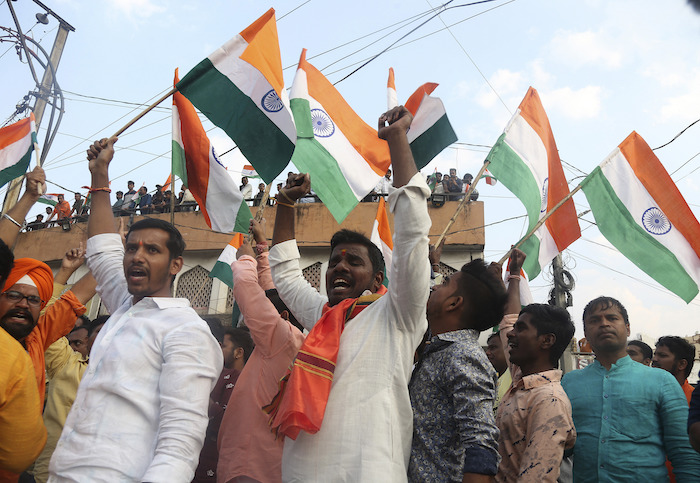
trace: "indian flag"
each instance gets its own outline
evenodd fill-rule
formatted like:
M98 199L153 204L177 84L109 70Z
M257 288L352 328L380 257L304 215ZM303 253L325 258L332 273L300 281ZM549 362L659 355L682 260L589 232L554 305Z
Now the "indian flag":
M209 274L209 277L219 279L228 286L232 288L233 286L233 279L231 265L236 259L237 250L244 243L244 235L241 233L237 233L223 250Z
M700 282L700 225L683 197L659 160L644 140L636 132L632 132L581 184L600 231L612 245L636 265L659 283L688 303L697 295Z
M247 160L256 167L258 173L266 183L270 183L284 170L292 155L296 135L284 85L274 9L270 9L256 21L193 68L176 86L209 120L222 129L234 140Z
M179 119L179 124L173 124L174 133L173 140L179 139L181 144L173 146L173 151L177 150L185 161L185 176L181 177L199 205L209 227L218 232L248 232L251 213L240 192L225 168L219 161L193 106L179 91L173 94L173 119ZM177 68L174 83L178 81Z
M307 49L303 49L290 94L290 103L297 130L297 141L292 160L300 171L310 173L312 188L329 210L338 223L342 222L362 198L370 192L391 165L387 142L378 138L376 129L369 126L357 115L327 79L305 59Z
M490 171L525 205L529 221L528 232L532 230L539 220L543 216L570 193L563 171L554 137L546 114L541 104L537 91L531 87L504 131L487 156ZM581 236L574 201L570 199L554 212L536 232L519 247L527 256L523 268L531 280L559 253Z
M443 103L440 99L429 95L438 85L434 83L426 83L415 91L406 102L405 107L413 114L414 118L407 135L416 165L419 170L425 166L438 154L458 139L447 117Z
M389 75L387 85L387 109L390 110L398 106L398 100L397 93L395 85L395 76L393 68L389 68Z
M244 165L242 171L242 176L245 176L249 178L260 178L255 169L252 165Z
M385 273L383 285L388 287L390 270L392 266L392 260L393 242L386 209L386 204L384 198L380 197L377 213L372 228L370 239L380 250L384 258L385 266Z
M486 169L484 173L481 178L482 179L489 185L494 186L497 184L497 179Z
M0 129L0 187L14 179L21 176L27 171L34 145L37 142L35 120L33 112L30 116L10 125Z
M55 194L47 193L48 194L41 195L38 200L38 202L46 204L52 206L56 206L58 203L58 198L59 194Z

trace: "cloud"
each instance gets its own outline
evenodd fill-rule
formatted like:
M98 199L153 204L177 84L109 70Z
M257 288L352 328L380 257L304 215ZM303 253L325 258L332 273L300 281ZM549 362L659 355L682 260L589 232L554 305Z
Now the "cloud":
M594 118L600 114L601 106L602 88L599 86L587 86L576 90L569 87L561 88L541 93L542 101L548 111L557 111L569 118L577 120Z
M126 16L133 19L137 18L142 19L150 17L156 14L162 13L166 11L165 7L157 4L154 0L110 0L112 7Z
M577 67L594 64L611 69L619 68L622 63L623 53L615 41L603 33L590 31L579 32L565 31L558 31L551 42L550 47L553 56L562 63Z
M689 121L697 119L697 115L700 110L700 69L694 69L691 75L685 78L685 91L677 95L666 98L660 110L661 120L666 121L672 120L675 122Z

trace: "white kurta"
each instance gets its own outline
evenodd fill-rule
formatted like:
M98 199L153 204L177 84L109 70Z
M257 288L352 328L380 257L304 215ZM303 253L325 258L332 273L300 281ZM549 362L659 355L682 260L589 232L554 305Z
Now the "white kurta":
M209 395L221 371L223 362L222 350L206 324L190 307L186 299L165 297L145 298L134 305L128 292L122 266L123 248L119 234L102 234L89 239L87 245L88 264L98 283L97 291L112 315L101 330L91 350L90 361L79 387L77 395L50 463L50 482L190 482L197 466L208 422Z
M341 337L339 353L330 395L321 429L313 436L302 431L296 440L286 439L282 462L283 482L405 482L410 453L412 433L412 413L408 389L414 353L427 328L426 304L429 293L430 271L428 256L428 234L431 222L427 212L426 198L431 194L421 175L417 173L407 185L393 192L388 199L389 207L395 215L393 264L388 293L365 309L348 323ZM295 240L274 245L269 256L273 279L281 297L300 322L309 329L316 323L327 300L304 280L299 264L299 254Z

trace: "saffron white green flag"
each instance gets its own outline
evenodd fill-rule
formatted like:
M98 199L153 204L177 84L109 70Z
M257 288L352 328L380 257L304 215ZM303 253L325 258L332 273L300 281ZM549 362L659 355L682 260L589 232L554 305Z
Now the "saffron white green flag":
M28 168L32 153L34 149L34 145L37 141L35 121L34 114L30 112L30 116L17 122L0 129L0 186L3 186L10 181L25 174Z
M536 90L530 87L525 97L503 133L488 154L487 159L490 163L488 167L495 177L518 198L526 208L529 222L527 231L530 232L544 215L569 194L569 189L564 174L551 127ZM573 199L569 199L547 219L543 225L519 247L527 256L523 268L530 280L534 279L547 264L560 252L581 236Z
M233 232L247 233L252 215L239 190L223 165L219 161L193 106L180 92L174 92L173 97L173 120L177 119L180 124L173 124L173 152L178 150L185 163L185 176L181 177L197 202L208 226L213 230L226 233ZM174 82L177 83L177 69ZM176 138L182 144L176 145Z
M38 202L46 204L52 206L56 206L58 203L58 194L54 194L49 193L42 195L38 198Z
M241 172L242 176L245 176L249 178L260 178L255 169L252 165L244 165Z
M673 181L649 146L636 132L632 132L581 184L600 231L612 245L636 265L659 283L689 303L697 296L700 279L700 225Z
M305 59L306 48L301 56L290 94L290 104L297 130L297 139L292 161L300 171L310 173L312 189L325 204L338 223L342 222L359 201L373 189L391 164L387 142L378 138L376 129L369 126L357 115L327 79Z
M385 265L383 286L388 286L392 264L393 241L388 219L384 197L380 197L376 217L373 224L370 239L380 250L384 258Z
M444 106L439 98L429 96L439 84L433 83L426 83L418 88L405 103L405 107L411 112L414 117L407 136L416 165L419 170L426 166L436 155L458 139L447 117ZM387 84L387 106L390 110L398 105L394 71L391 67Z
M237 233L223 250L209 274L210 278L216 278L220 280L228 286L232 288L233 286L233 278L231 265L236 259L237 250L243 244L244 236L242 233Z
M234 140L244 156L256 169L261 178L268 184L286 167L292 155L296 135L285 91L274 9L270 9L256 21L197 65L176 85L177 89L199 109L209 120L222 129Z

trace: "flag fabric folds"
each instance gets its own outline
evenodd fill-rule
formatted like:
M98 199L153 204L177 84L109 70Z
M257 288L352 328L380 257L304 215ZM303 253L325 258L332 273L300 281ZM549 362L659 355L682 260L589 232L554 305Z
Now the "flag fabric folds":
M237 249L244 243L244 235L241 233L237 233L223 250L209 274L209 277L219 279L229 287L233 288L233 277L231 267L232 262L236 260Z
M444 106L439 98L429 96L439 84L433 83L426 83L419 87L406 101L405 106L412 114L414 118L407 135L416 165L419 170L426 166L434 157L451 144L457 141L457 137L447 117ZM387 86L387 106L390 110L398 105L394 71L390 68Z
M338 223L342 222L359 201L373 189L391 164L387 142L378 138L376 129L369 126L357 115L327 79L305 59L306 48L301 56L290 94L290 104L297 131L297 139L292 161L300 171L310 173L312 189L325 204Z
M265 182L269 183L284 170L292 155L296 135L285 92L274 9L270 9L256 21L193 68L176 86L209 120L222 129L234 140L247 160L252 164Z
M502 134L487 156L490 171L523 203L527 211L529 221L528 233L543 216L570 193L564 174L551 127L536 90L530 87L519 107ZM543 225L519 247L527 256L523 268L531 281L560 252L581 236L573 199L569 199L547 219Z
M387 109L390 110L398 106L398 99L395 84L394 72L393 68L389 68L389 75L387 83Z
M23 175L27 171L35 143L37 142L35 120L34 115L32 112L30 116L17 122L0 129L0 186L3 186L11 180Z
M255 169L252 165L244 165L242 169L242 176L245 176L249 178L260 178Z
M434 157L458 139L449 121L442 101L438 98L428 95L439 85L434 83L426 83L415 91L407 101L405 106L414 116L411 126L407 134L408 139L416 165L419 170L426 166Z
M700 225L673 181L649 146L636 132L632 132L581 184L600 232L625 256L655 280L688 303L696 297L700 280Z
M484 173L481 178L482 179L489 185L494 186L497 184L497 179L486 169Z
M181 177L199 205L209 227L216 231L225 232L248 232L251 213L240 192L225 168L219 161L193 106L181 93L175 92L173 96L173 140L180 139L182 144L173 147L173 151L178 150L185 161L185 175ZM175 84L178 82L177 69L175 75ZM177 118L180 123L174 123Z
M59 194L46 193L46 194L41 195L38 200L38 202L46 204L52 206L56 206L58 202L58 198Z
M383 286L387 287L390 280L390 275L392 264L392 260L393 242L386 209L386 203L383 197L380 197L376 216L373 224L370 239L380 250L384 258L385 265Z

